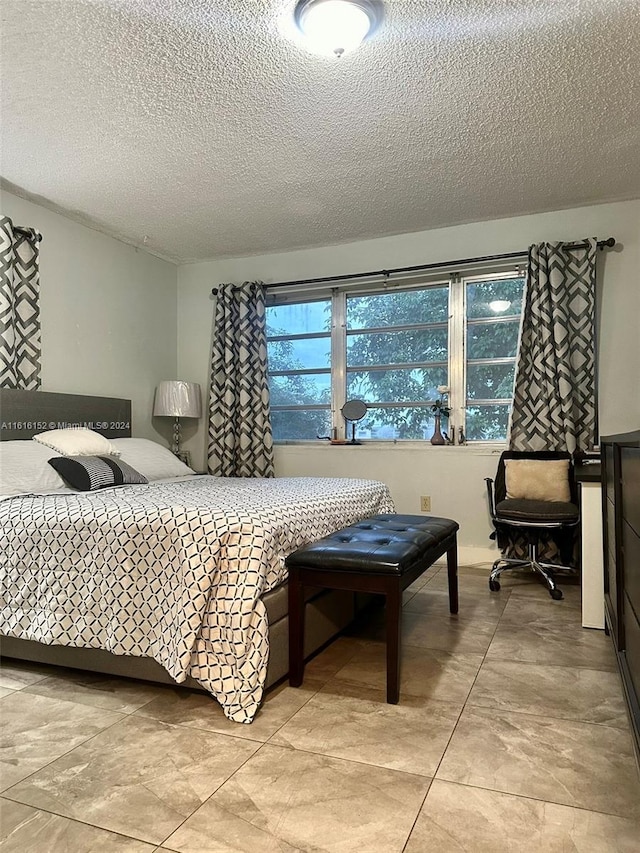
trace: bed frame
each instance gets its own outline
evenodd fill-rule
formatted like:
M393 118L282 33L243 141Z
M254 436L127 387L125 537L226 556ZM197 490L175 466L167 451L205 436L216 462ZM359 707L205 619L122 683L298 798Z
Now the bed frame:
M0 389L0 441L30 439L39 432L76 425L89 427L109 438L131 437L131 402L125 399L33 391ZM46 644L0 635L0 654L4 657L73 668L190 688L204 691L203 687L190 677L179 686L159 663L149 658L113 654L105 650ZM345 627L356 616L354 593L311 590L306 606L305 655L310 656ZM286 582L263 596L269 620L270 654L265 687L269 687L288 674L288 638L287 591Z

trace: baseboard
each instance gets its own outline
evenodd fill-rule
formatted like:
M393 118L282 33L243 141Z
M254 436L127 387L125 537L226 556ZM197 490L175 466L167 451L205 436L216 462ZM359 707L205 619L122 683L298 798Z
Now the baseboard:
M458 545L458 566L473 566L478 565L490 567L500 554L497 548L473 546ZM446 565L446 554L435 563Z

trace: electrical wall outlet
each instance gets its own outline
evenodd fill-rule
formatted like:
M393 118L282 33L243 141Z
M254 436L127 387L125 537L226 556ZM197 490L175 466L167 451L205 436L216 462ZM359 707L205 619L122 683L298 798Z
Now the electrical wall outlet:
M421 496L420 501L420 508L421 512L431 512L431 496Z

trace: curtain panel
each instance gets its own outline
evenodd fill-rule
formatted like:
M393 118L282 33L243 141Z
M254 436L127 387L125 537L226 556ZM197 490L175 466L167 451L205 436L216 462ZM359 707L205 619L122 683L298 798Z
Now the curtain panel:
M208 468L211 475L233 477L274 477L273 446L268 390L265 303L263 285L259 282L245 282L241 285L223 284L217 287L211 361L211 374L209 400Z
M42 238L38 232L32 229L16 227L8 216L0 216L0 387L13 389L38 390L40 386L41 354L41 337L39 307L39 243Z
M587 248L570 248L562 243L544 243L530 247L527 282L527 292L516 376L509 445L511 449L533 451L548 449L573 451L590 449L596 437L597 423L595 386L595 296L597 240L593 238L581 241Z

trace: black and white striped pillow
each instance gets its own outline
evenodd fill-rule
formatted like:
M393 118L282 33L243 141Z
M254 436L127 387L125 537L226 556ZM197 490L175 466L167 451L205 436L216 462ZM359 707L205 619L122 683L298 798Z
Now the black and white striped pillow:
M71 487L83 491L91 491L118 485L148 483L147 478L123 461L110 456L77 456L73 457L55 457L47 461Z

